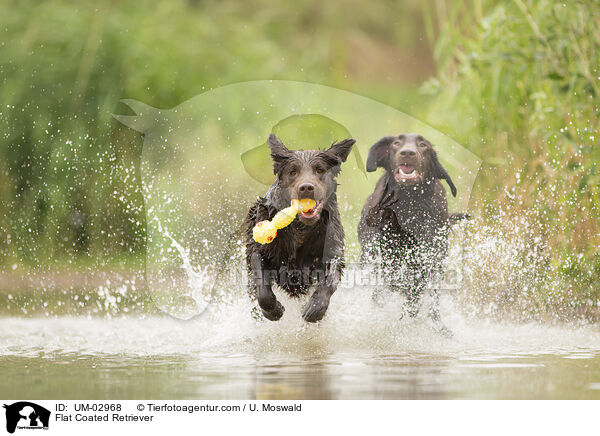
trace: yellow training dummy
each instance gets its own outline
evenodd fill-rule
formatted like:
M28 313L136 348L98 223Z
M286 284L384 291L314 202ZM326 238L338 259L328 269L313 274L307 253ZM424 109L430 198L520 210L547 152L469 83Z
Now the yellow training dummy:
M277 230L285 227L292 223L299 211L306 212L310 211L315 207L316 203L313 199L293 199L290 207L283 209L276 214L271 221L266 220L257 223L253 229L253 237L255 241L261 244L267 244L273 241L277 234Z

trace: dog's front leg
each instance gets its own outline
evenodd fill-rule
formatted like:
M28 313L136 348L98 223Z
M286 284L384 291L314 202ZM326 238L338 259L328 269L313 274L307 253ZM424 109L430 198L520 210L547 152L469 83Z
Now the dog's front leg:
M316 322L321 320L324 316L328 308L331 297L336 290L341 277L344 266L343 247L343 229L337 212L334 208L331 212L329 225L327 226L323 248L323 252L320 275L318 274L317 284L316 288L302 312L303 319L308 322Z
M406 273L407 275L405 280L406 286L405 292L406 296L406 301L403 308L403 312L408 314L411 317L415 317L418 313L421 307L423 294L427 283L428 278L427 271L424 266L420 263L409 262Z
M316 288L305 307L304 307L302 315L304 320L308 322L315 322L319 321L324 317L329 305L331 297L336 290L341 276L341 269L338 260L333 260L326 267L323 275L318 280Z
M283 315L285 309L277 299L272 290L271 281L272 283L272 271L265 270L261 256L257 253L252 253L250 265L253 283L255 289L258 302L263 314L268 320L275 321L279 320Z
M319 284L311 296L302 313L303 319L308 322L316 322L321 320L324 316L328 308L331 297L335 291L335 287L324 284Z

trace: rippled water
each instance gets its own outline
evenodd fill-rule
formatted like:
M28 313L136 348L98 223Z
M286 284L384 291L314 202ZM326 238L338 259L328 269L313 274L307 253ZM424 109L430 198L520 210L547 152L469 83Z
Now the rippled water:
M443 299L443 315L456 336L448 340L434 333L423 319L398 321L396 300L381 308L372 303L370 293L360 289L339 290L334 296L326 319L318 325L306 325L300 318L300 302L281 298L287 310L281 322L255 322L249 314L250 305L246 299L213 306L201 318L190 321L182 321L167 317L124 317L113 319L78 317L32 318L0 317L0 394L5 398L193 398L226 399L267 398L294 399L458 398L600 398L600 330L593 326L575 327L501 323L468 320L461 316L449 297Z

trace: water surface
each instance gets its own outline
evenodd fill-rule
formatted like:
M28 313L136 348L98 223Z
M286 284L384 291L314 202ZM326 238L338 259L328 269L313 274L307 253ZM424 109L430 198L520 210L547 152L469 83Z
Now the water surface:
M332 310L320 325L307 325L300 320L300 303L281 297L287 309L281 322L256 322L249 315L249 303L244 299L214 307L197 320L182 321L167 317L134 315L110 319L99 317L0 317L0 393L4 398L101 399L408 399L576 399L600 399L600 330L592 325L577 327L503 323L465 319L449 301L444 301L444 318L456 335L450 340L433 333L425 319L399 320L394 302L382 308L374 306L367 293L356 290L337 293L332 300Z

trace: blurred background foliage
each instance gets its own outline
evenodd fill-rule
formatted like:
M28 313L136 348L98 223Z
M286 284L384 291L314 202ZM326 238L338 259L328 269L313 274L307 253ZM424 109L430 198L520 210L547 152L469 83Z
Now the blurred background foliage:
M435 97L426 118L433 125L452 134L455 139L485 159L472 202L484 222L500 228L508 245L520 238L525 253L536 253L536 261L544 260L536 272L537 288L545 298L535 302L536 311L557 311L569 307L580 313L589 313L590 306L598 311L600 292L600 187L599 108L600 84L600 3L585 1L568 2L512 0L488 5L475 2L469 13L464 14L461 6L455 2L434 48L439 70L420 90ZM524 299L529 283L522 281L504 296L512 303ZM485 301L489 291L482 292Z
M300 80L337 87L381 101L436 127L484 159L471 208L481 225L495 224L509 233L525 220L530 223L532 245L543 241L549 266L572 280L568 295L581 301L598 297L600 285L599 232L598 109L600 79L600 3L593 1L556 2L549 0L421 0L371 2L300 0L275 9L267 0L237 1L190 0L121 2L101 0L95 2L4 0L0 6L0 269L20 273L32 269L143 268L145 233L143 202L139 181L140 135L113 120L112 113L131 113L118 99L131 98L159 108L170 108L209 89L234 82L262 79Z
M268 2L169 1L145 1L134 3L104 1L89 3L69 1L7 1L0 4L0 28L3 34L0 49L0 125L3 133L0 139L0 262L5 266L62 267L68 264L138 263L144 248L144 226L138 167L141 137L113 120L111 114L128 109L118 101L122 98L137 99L155 107L170 108L213 87L235 82L267 78L301 80L354 89L352 83L362 83L380 93L433 73L431 55L421 27L407 17L421 17L417 0L400 6L391 1L381 6L365 8L358 2L327 3L302 0L287 8L273 9ZM404 27L389 21L389 14L403 18ZM408 51L400 54L395 48L398 43Z

